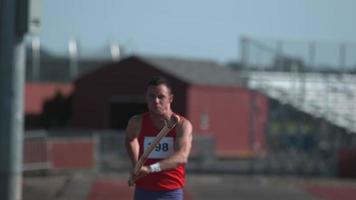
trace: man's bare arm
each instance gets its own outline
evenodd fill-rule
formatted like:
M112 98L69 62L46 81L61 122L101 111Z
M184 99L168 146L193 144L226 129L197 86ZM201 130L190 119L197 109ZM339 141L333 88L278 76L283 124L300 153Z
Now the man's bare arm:
M177 141L176 142L176 150L174 154L169 157L165 159L160 161L160 168L163 170L173 169L179 166L180 165L185 164L188 162L188 158L190 153L192 142L192 127L191 123L187 120L185 119L176 126Z
M131 117L129 121L126 129L125 142L126 149L131 161L133 167L134 166L138 160L139 154L139 146L138 137L141 129L141 125L142 119L141 115L137 115L132 117Z

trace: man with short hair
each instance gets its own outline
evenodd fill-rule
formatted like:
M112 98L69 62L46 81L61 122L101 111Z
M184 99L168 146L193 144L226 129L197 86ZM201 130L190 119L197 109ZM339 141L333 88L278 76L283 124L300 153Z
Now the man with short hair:
M126 130L126 137L125 142L127 151L133 166L135 166L139 158L147 147L154 139L159 131L164 127L166 123L174 118L179 119L175 127L164 137L160 141L149 155L147 160L136 174L134 173L131 174L131 180L136 180L135 185L135 189L134 200L156 200L160 199L183 200L183 189L185 182L185 164L187 163L192 143L192 125L190 121L172 111L171 106L173 99L172 87L165 78L159 77L150 80L147 85L145 96L146 104L147 102L148 112L138 115L133 116L129 121Z

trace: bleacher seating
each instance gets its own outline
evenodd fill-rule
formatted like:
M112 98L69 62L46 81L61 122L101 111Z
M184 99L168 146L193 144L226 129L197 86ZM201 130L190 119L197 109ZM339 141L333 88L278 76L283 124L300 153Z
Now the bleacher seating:
M270 97L278 100L283 103L286 103L292 105L296 108L317 117L323 118L333 124L344 128L350 132L356 133L356 75L348 74L334 74L312 73L273 72L257 71L249 71L244 73L247 78L247 84L249 88L261 91Z

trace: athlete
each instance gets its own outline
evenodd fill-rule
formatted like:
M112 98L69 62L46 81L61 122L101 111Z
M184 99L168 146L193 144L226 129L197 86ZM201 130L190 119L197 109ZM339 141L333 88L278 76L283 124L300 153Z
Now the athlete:
M183 200L183 189L185 182L185 164L187 163L192 141L192 127L191 122L182 116L178 115L172 111L171 106L173 98L172 88L165 78L158 77L150 80L147 85L145 98L149 112L131 117L127 125L125 142L127 151L132 163L133 168L144 151L157 134L172 117L178 118L179 120L175 127L163 138L162 138L139 171L138 173L131 172L131 180L136 180L135 185L134 200Z

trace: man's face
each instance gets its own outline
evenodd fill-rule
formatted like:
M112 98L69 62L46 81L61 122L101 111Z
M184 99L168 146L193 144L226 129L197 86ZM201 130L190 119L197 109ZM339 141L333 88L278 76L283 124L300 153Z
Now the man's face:
M163 114L168 111L170 110L170 104L172 103L173 99L173 95L172 95L170 90L166 85L162 84L161 84L157 86L150 86L147 88L146 95L146 100L148 107L149 111L154 113L157 114Z

